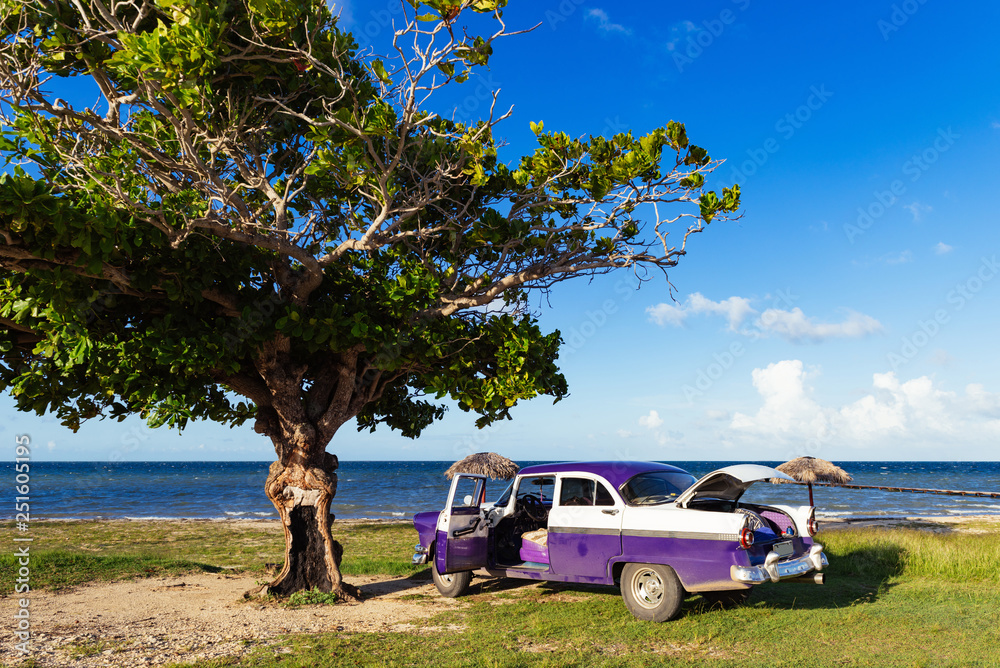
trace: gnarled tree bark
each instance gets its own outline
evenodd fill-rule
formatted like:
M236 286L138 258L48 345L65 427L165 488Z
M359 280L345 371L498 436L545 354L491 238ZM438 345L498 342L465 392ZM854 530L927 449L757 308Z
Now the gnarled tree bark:
M258 374L226 378L228 386L254 400L257 405L256 431L272 439L278 459L270 467L264 490L277 511L282 522L285 539L285 563L276 578L266 586L268 593L285 597L297 591L316 589L350 600L360 600L360 590L343 581L340 569L343 548L330 534L335 517L329 510L337 489L338 458L324 449L339 428L379 394L392 377L378 373L365 375L370 366L360 355L361 349L353 349L331 357L322 368L313 370L313 382L307 391L302 387L307 368L292 363L288 350L288 339L280 335L262 347L255 362Z
M281 517L285 538L285 561L283 569L267 587L268 592L280 596L287 596L296 591L316 589L346 598L357 599L361 595L356 588L344 582L340 570L343 547L331 536L331 526L335 518L330 512L331 502L336 493L338 458L321 449L320 456L309 462L299 460L277 461L271 464L264 490Z

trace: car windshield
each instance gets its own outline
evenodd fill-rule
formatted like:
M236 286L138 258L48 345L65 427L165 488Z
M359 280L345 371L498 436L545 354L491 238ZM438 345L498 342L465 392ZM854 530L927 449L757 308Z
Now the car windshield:
M513 488L513 482L511 482L506 489L494 504L495 507L506 507L509 501Z
M636 475L621 487L621 491L624 498L629 505L655 505L675 501L679 495L696 481L696 477L684 472L660 471L654 471Z

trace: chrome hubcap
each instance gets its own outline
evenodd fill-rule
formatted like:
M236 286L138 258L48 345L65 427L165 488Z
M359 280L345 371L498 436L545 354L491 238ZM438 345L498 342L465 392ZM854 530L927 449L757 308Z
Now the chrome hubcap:
M632 582L632 587L634 598L638 604L646 608L654 608L661 602L663 595L663 583L658 574L649 569L643 569L634 576Z

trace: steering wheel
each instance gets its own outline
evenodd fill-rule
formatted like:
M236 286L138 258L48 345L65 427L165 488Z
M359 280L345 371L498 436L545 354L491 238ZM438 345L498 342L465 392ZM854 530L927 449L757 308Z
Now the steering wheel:
M528 517L537 522L544 521L547 508L538 497L530 494L520 498L521 505Z

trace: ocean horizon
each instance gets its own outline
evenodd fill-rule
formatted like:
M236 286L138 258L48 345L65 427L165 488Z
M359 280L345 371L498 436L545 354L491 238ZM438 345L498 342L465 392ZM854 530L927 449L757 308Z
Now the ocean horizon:
M262 490L271 460L250 461L164 462L31 462L31 506L33 519L277 519L277 514ZM452 462L432 460L402 461L340 460L338 491L330 510L340 519L405 519L420 511L440 509L450 484L443 474ZM1000 515L1000 499L938 495L815 486L814 497L819 517L871 517ZM1000 492L1000 461L842 461L836 463L855 478L851 484L987 492ZM758 483L749 490L746 500L797 505L809 504L805 486ZM746 462L703 460L669 461L699 477L729 464ZM489 481L486 498L498 498L508 482ZM774 467L779 461L756 461ZM3 518L14 519L14 512L8 511ZM522 466L548 462L524 461Z

